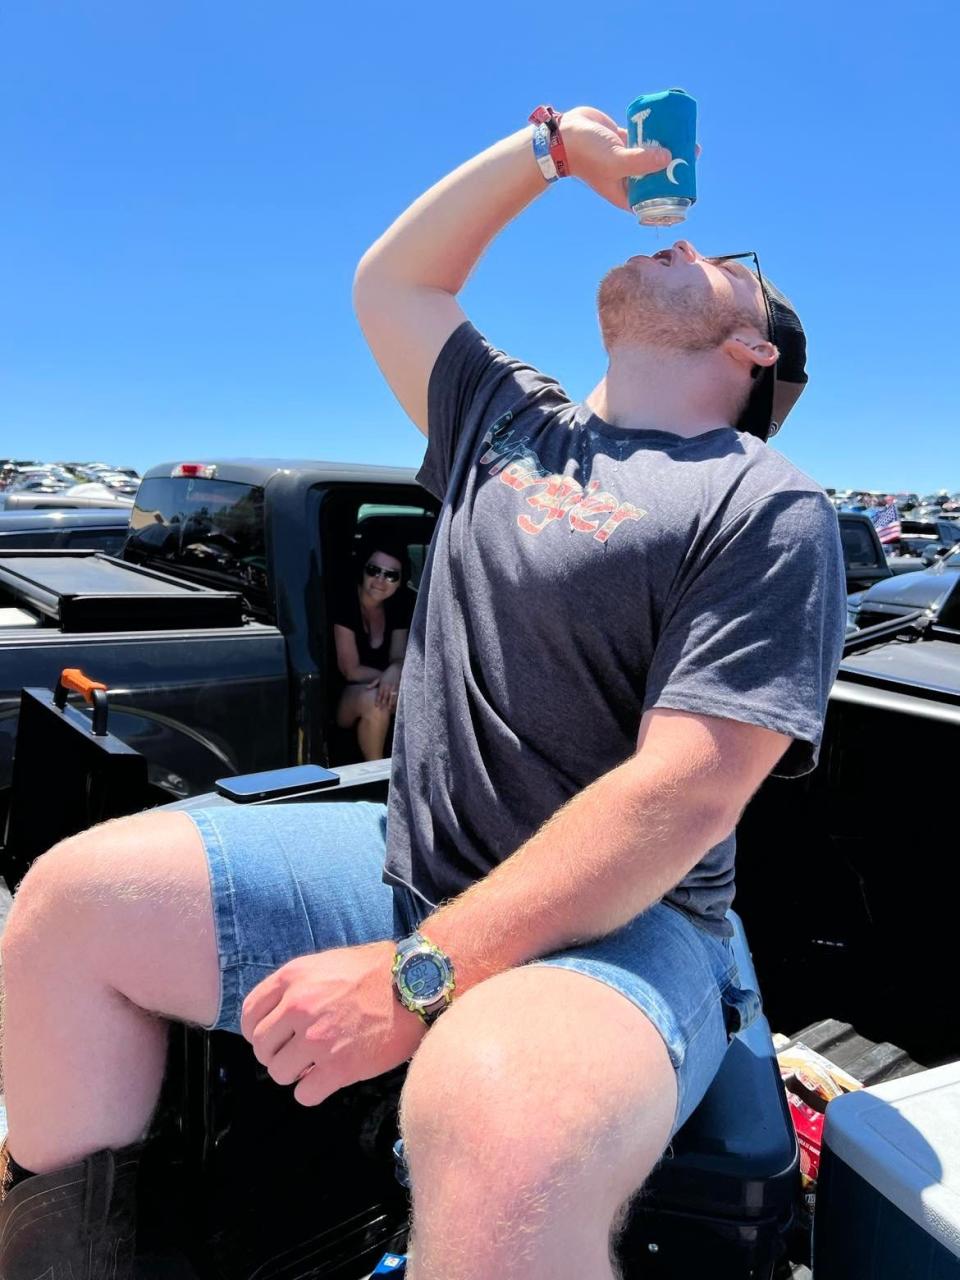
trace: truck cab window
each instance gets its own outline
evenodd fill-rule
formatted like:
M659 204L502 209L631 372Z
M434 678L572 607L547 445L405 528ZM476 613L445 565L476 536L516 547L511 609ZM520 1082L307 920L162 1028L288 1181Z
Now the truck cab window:
M241 591L252 613L267 614L270 608L265 553L263 500L263 487L198 477L157 477L142 481L131 516L130 533L124 555L135 563L148 563L157 568L169 568L206 584Z

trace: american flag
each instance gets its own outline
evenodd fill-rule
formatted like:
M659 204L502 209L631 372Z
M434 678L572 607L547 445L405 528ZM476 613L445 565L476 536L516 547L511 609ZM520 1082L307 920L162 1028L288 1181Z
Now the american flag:
M895 503L890 503L882 507L873 508L870 513L881 543L886 544L901 539L902 529L899 514Z

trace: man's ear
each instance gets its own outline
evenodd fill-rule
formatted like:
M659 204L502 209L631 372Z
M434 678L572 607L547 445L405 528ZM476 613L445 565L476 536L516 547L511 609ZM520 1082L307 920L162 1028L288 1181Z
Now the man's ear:
M732 332L723 343L721 348L725 354L750 370L755 366L768 367L776 363L779 357L778 348L770 341L761 337L755 330L745 328Z

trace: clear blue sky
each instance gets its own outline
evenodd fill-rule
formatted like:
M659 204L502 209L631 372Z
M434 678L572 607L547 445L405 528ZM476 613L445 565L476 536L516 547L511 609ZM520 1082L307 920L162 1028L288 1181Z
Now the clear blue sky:
M536 103L593 104L620 118L634 94L682 84L701 101L700 198L685 231L704 252L758 249L765 269L794 299L809 333L811 384L777 446L824 485L960 490L957 376L957 4L741 3L699 5L454 3L328 5L316 0L82 0L7 0L0 15L0 455L101 459L142 468L167 458L268 454L415 464L421 439L392 400L362 342L350 306L351 273L364 248L415 196L463 159L519 126ZM506 231L481 263L462 300L490 340L558 376L573 396L585 396L604 370L593 301L596 283L609 264L666 243L574 182L563 182Z

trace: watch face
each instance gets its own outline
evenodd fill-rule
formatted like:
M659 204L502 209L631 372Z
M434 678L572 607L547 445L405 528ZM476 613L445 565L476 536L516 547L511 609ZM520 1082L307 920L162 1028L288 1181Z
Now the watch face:
M442 994L446 979L445 968L437 958L429 954L418 954L402 967L401 974L402 983L408 995L418 1002L428 1002Z

